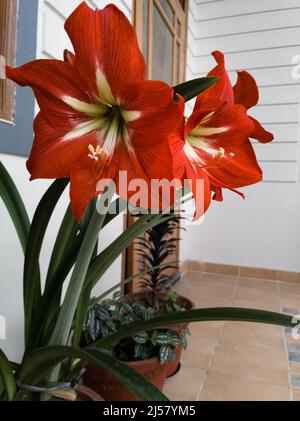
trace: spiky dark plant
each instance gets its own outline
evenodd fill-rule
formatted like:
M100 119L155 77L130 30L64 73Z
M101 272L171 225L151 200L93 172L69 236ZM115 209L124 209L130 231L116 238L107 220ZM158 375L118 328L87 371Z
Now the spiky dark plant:
M149 293L149 298L156 300L160 292L166 291L170 286L169 284L172 277L166 272L170 269L177 269L177 265L173 262L168 265L161 267L168 258L175 254L176 250L176 246L180 238L175 234L176 230L179 226L180 219L177 215L173 214L171 219L162 223L147 231L144 237L140 237L137 242L138 246L139 263L142 270L148 270L147 274L142 277L140 283L140 287ZM156 269L151 270L152 267Z

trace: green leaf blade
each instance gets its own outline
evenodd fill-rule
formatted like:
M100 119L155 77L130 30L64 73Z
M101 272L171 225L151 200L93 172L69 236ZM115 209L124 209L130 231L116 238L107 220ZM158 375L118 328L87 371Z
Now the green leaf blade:
M12 401L15 395L17 389L15 380L12 367L11 366L6 356L2 350L0 348L0 377L2 381L5 393L7 400Z
M39 258L46 230L55 207L64 190L69 182L67 179L59 179L54 181L43 196L37 208L32 221L29 233L25 255L23 285L24 303L25 321L25 337L26 353L30 348L30 341L34 338L36 333L31 328L35 311L41 298L41 286L39 264Z
M141 331L148 331L154 329L167 327L173 324L182 323L208 321L237 321L261 323L291 327L295 326L292 317L283 314L261 310L233 307L222 307L218 308L205 308L172 313L140 322L136 322L118 330L119 331L86 347L88 348L105 348L119 342L123 338L129 337Z
M75 239L79 228L79 225L76 220L69 205L67 209L62 222L56 238L49 264L46 282L45 289L47 289L48 285L56 270L58 268L70 245Z
M186 102L192 99L206 90L212 86L218 81L218 77L203 77L201 78L200 78L185 82L176 86L173 88L175 93L180 95L184 98L185 102Z
M126 364L121 362L114 357L100 350L82 350L78 348L63 346L52 346L39 349L27 355L27 356L18 374L20 382L33 385L37 385L42 381L49 369L53 366L58 364L63 360L67 358L78 358L85 362L89 362L95 364L104 368L112 374L122 383L126 386L142 401L168 401L167 397L161 393L158 389L142 376Z
M29 219L24 203L16 186L10 175L0 160L0 195L9 213L16 230L20 242L23 250L25 252L30 227L30 223Z

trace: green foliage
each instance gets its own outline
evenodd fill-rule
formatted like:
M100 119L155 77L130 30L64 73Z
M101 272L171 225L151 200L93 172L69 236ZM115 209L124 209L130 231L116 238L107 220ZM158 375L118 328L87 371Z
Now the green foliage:
M184 99L186 102L192 99L216 83L218 79L217 77L201 77L203 78L194 79L183 83L174 87L174 90L176 94L180 94Z
M163 265L170 256L175 255L176 247L179 238L174 235L175 231L179 226L179 222L181 218L174 214L169 214L170 218L167 220L146 231L145 235L139 238L137 243L138 245L137 251L139 256L139 260L141 271L148 270L142 277L141 275L140 287L154 295L169 288L168 282L171 276L166 273L170 269L177 269L176 264Z
M84 325L81 344L83 347L91 344L100 339L109 337L112 334L117 332L122 328L138 322L149 320L149 321L160 313L148 304L147 300L141 298L129 301L110 299L94 305L88 312ZM186 332L179 333L175 328L164 328L151 330L147 332L142 330L128 337L122 339L116 343L109 347L110 352L119 359L125 361L130 361L147 359L153 357L159 357L161 363L174 359L176 350L180 345L186 346ZM166 302L173 306L174 294L171 301L165 298ZM185 310L180 307L180 311Z
M39 269L39 256L53 211L69 180L58 180L53 183L40 201L31 224L27 215L23 201L12 179L0 162L0 195L10 215L26 257L24 268L24 291L26 350L20 365L11 363L0 349L0 400L38 400L40 395L20 389L18 381L32 385L42 386L48 384L49 374L60 367L55 384L71 379L78 371L78 363L83 364L89 361L105 368L112 373L142 400L166 400L166 397L147 381L119 360L146 359L157 355L162 362L172 359L179 344L186 348L186 338L189 332L183 325L188 322L215 320L229 320L268 323L277 325L293 327L292 317L286 315L258 310L238 308L217 308L186 310L181 306L176 295L171 294L166 298L160 297L159 307L153 307L147 301L128 302L116 299L103 301L90 309L90 292L113 262L132 242L146 231L172 219L172 215L144 215L98 255L96 246L99 229L111 222L117 214L108 213L103 219L91 218L91 212L87 212L79 227L68 209L63 219L51 257L44 292L41 288L42 281ZM82 321L84 321L84 333L82 338L84 349L66 346L75 326L76 335L81 334ZM76 269L72 274L72 279L65 298L61 305L61 292L68 275L74 265ZM168 247L163 242L160 251L156 257L160 267L167 250L171 251L172 247ZM197 90L201 85L194 83L177 89L178 92L192 86ZM156 268L150 260L148 268L152 277ZM177 331L170 327L179 324L183 333L179 336ZM117 200L119 212L123 210L121 203ZM58 345L49 346L50 341Z

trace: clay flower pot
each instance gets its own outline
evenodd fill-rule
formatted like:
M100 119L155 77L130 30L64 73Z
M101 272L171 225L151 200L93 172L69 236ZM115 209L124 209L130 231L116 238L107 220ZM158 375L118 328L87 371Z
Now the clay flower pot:
M132 392L110 373L106 369L89 363L86 367L86 371L83 377L83 384L87 386L103 397L105 401L137 401L138 399ZM130 367L136 371L147 379L160 390L162 390L166 376L167 364L160 364L159 358L152 358L147 360L135 361L126 363Z
M174 360L170 361L167 362L167 368L166 377L168 378L172 376L177 373L180 367L180 361L183 348L181 344L177 349L176 352L176 356ZM190 310L195 308L195 304L188 298L180 295L178 297L181 303L187 309L185 310ZM185 323L183 324L177 324L170 326L175 329L176 329L179 335L181 335L182 334L184 329L188 327L189 323Z
M175 359L166 363L167 366L166 371L166 377L168 378L174 375L178 370L180 366L180 362L183 347L180 345L176 351L176 355ZM137 292L135 293L127 294L121 297L121 301L131 301L135 299L141 299L147 296L147 293L143 292ZM177 296L181 304L186 310L190 310L195 308L195 304L188 298L180 295ZM168 326L178 331L179 336L183 331L184 329L188 327L189 323L183 324L176 324ZM162 297L166 296L166 293L161 293Z

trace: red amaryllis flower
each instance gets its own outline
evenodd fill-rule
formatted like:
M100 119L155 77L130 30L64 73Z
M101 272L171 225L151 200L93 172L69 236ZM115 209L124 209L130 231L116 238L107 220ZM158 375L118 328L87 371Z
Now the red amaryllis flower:
M255 79L246 71L238 71L237 74L238 78L235 86L233 88L225 66L224 55L219 51L214 51L212 54L217 63L216 67L209 72L208 76L215 76L219 79L217 83L198 96L195 106L194 111L198 110L204 100L211 98L219 98L225 101L230 105L235 104L243 105L247 110L253 107L258 103L259 97L259 91ZM257 140L262 143L266 143L273 140L273 135L264 129L258 121L252 117L250 117L253 123L253 129L250 137Z
M24 86L31 86L41 109L34 123L35 140L27 165L32 178L62 178L69 177L71 182L70 193L73 212L79 220L86 207L94 196L99 193L95 190L99 179L114 179L119 186L118 171L127 171L128 182L134 178L144 179L149 184L151 179L173 178L170 149L168 136L182 118L183 112L182 98L175 102L173 90L163 82L145 80L145 62L139 49L134 29L123 13L113 5L109 5L102 10L92 10L84 1L66 21L65 28L73 44L75 55L65 53L65 61L53 60L36 60L16 69L7 68L7 77Z
M233 88L225 68L223 54L219 52L212 53L219 64L209 74L209 76L218 76L218 82L206 91L200 94L197 98L194 110L181 133L171 137L175 159L175 173L177 177L192 179L192 188L196 202L196 212L195 217L199 217L209 207L211 196L211 191L215 192L214 200L222 200L222 187L228 188L242 195L237 188L256 183L262 179L262 172L257 162L253 148L248 137L255 138L263 142L271 141L273 137L271 133L266 132L256 120L247 115L247 109L256 104L258 100L258 90L254 79L246 72L239 72L237 85ZM204 187L202 191L204 197L196 197L195 184L198 179L203 179Z

